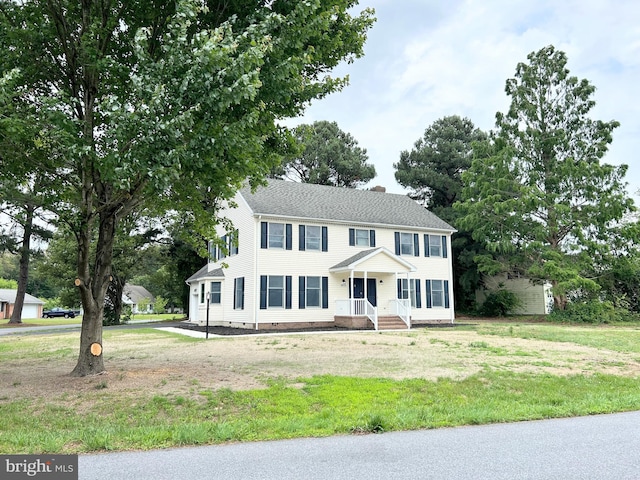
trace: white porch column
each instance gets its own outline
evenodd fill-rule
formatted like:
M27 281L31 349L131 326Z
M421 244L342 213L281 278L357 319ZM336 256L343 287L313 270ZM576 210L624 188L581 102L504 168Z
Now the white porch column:
M364 274L364 299L368 301L368 288L367 283L368 273L365 269Z
M350 291L349 297L350 303L350 312L349 310L350 315L354 315L355 296L354 279L354 272L352 269L350 272L350 283L349 287Z

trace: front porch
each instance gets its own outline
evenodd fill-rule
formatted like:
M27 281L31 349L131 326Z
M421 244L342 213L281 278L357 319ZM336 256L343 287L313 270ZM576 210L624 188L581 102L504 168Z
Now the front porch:
M337 326L358 329L372 328L376 330L383 329L411 328L411 305L409 299L399 299L399 279L405 279L409 282L411 272L417 271L414 266L383 247L360 252L328 270L334 275L341 277L340 284L345 290L340 299L336 300L334 320Z

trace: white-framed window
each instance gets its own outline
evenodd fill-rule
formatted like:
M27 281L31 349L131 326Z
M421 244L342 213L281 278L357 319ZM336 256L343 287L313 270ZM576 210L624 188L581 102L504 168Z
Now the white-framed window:
M400 255L409 255L414 256L414 238L413 234L409 233L400 233Z
M412 308L421 308L422 305L421 298L420 280L412 279L406 280L408 279L398 279L398 299L410 299L410 303Z
M221 302L221 282L219 281L214 281L210 283L210 304L220 304Z
M322 244L322 228L319 226L306 226L305 233L305 250L315 250L320 251Z
M221 241L223 245L213 241L209 241L209 251L210 257L213 262L224 259L228 256L230 257L238 254L239 235L237 230L235 230L230 233L221 237Z
M291 298L292 294L292 276L268 275L260 275L260 309L275 308L279 308L292 309L292 304Z
M370 231L368 230L359 229L355 229L355 245L358 246L362 246L369 247L370 245Z
M321 305L322 294L321 291L322 284L321 283L321 277L317 276L310 276L306 278L306 296L305 294L306 302L306 307L320 307Z
M244 277L239 277L234 279L234 310L244 310Z
M267 308L280 307L284 307L285 289L284 280L284 276L267 276Z
M441 236L435 235L431 235L429 238L429 250L430 256L435 257L442 257L442 243Z
M285 249L285 224L279 223L268 223L268 248L278 248Z
M431 284L432 290L431 294L432 300L432 307L444 307L444 288L442 280L432 280Z
M292 250L292 224L277 223L269 222L261 222L261 248L266 249L281 249Z
M349 246L370 247L375 247L375 230L371 229L363 229L349 228Z
M446 258L448 257L447 246L447 236L441 235L434 235L424 234L424 255L428 257L439 257Z

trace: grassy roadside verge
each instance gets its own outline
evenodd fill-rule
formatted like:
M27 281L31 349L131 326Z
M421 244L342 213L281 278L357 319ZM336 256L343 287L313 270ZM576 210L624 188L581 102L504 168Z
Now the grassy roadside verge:
M227 389L200 392L197 399L169 395L138 398L132 402L108 394L96 394L91 412L78 411L70 401L68 405L58 402L43 405L25 400L0 404L0 451L4 453L64 453L161 448L238 441L248 441L356 433L365 433L516 421L626 411L640 408L640 379L605 375L562 377L490 372L486 371L460 381L444 379L433 382L418 379L400 381L324 376L301 379L294 385L276 379L268 389L236 392Z
M57 334L0 338L0 372L7 380L0 390L0 453L72 453L161 448L189 445L430 428L607 413L640 409L640 375L603 368L601 374L579 369L580 374L555 375L557 362L582 356L569 352L560 357L545 354L546 345L533 350L496 343L498 336L560 342L596 348L583 354L587 362L599 357L599 364L637 368L640 358L640 327L581 327L511 323L465 326L445 337L446 331L425 330L386 336L376 348L399 353L405 350L438 351L438 361L451 362L457 353L474 365L485 365L484 369L461 380L411 378L403 380L324 375L295 378L270 378L265 389L239 391L201 385L203 377L186 377L185 388L178 390L160 376L157 384L169 387L142 389L136 382L130 389L118 390L105 378L96 377L82 388L55 389L56 394L33 396L42 386L36 383L18 396L14 394L27 377L7 374L12 366L28 365L40 369L76 357L77 334ZM224 339L212 342L146 329L129 331L107 330L104 337L121 351L117 354L131 364L135 372L140 358L150 358L154 365L159 362L153 353L159 340L179 356L203 350L208 355L218 355L217 343L231 344L240 340ZM270 361L280 361L286 366L279 374L288 375L287 360L306 348L304 340L298 338L288 343L281 338L255 340L258 350L268 352ZM545 366L541 373L522 373L520 360ZM518 354L500 366L486 361L489 356L502 357L512 350ZM365 340L367 353L378 334L373 333ZM337 337L326 337L328 350ZM615 351L626 355L615 359ZM342 358L340 349L334 354Z

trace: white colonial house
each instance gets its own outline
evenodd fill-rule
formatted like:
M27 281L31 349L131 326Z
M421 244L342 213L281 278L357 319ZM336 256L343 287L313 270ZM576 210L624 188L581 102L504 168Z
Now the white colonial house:
M351 328L408 328L412 325L430 323L450 323L454 321L451 242L452 227L405 195L299 183L279 180L269 180L268 185L253 192L248 187L240 190L234 200L236 207L226 209L223 215L233 222L234 232L219 232L228 246L226 250L211 246L209 263L185 281L191 287L189 321L201 324L207 322L207 304L209 325L259 329L341 326Z

